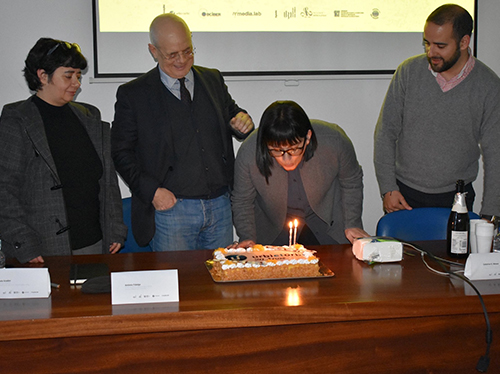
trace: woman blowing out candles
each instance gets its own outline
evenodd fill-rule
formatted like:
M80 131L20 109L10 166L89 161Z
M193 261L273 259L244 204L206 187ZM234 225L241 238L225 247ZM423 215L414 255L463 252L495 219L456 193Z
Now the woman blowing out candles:
M87 63L78 45L48 38L41 38L30 51L25 62L24 74L29 87L35 94L26 100L6 105L3 109L0 119L0 234L3 250L8 257L16 257L20 262L44 263L44 256L57 255L114 253L119 250L126 237L126 227L123 222L121 200L116 175L110 156L109 125L102 122L97 108L87 104L71 102L80 87L81 70L86 68Z
M294 101L278 101L270 105L264 112L258 129L241 146L236 159L234 188L232 196L233 219L240 241L239 246L246 247L256 243L278 245L286 245L289 241L290 230L289 222L298 219L297 243L305 245L325 245L351 242L357 237L370 236L362 228L361 218L363 197L362 170L358 163L352 143L342 129L337 125L317 120L310 121L303 109Z

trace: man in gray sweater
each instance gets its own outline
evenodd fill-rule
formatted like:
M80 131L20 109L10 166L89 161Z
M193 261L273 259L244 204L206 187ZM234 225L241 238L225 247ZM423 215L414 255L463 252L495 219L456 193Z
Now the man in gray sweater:
M451 207L457 179L465 180L468 199L468 209L472 209L475 194L472 185L478 174L478 161L482 153L484 165L484 186L481 213L486 218L500 214L500 79L492 70L472 56L469 46L473 25L471 15L459 5L447 4L436 9L427 19L423 37L426 53L408 59L399 66L392 79L376 126L374 157L376 173L385 212L390 212L417 207L434 206Z

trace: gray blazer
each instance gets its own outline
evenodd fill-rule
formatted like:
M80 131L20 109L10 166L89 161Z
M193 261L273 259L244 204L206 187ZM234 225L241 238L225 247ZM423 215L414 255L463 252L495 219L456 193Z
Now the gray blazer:
M318 147L311 159L303 163L300 172L305 191L311 208L328 226L327 234L340 243L348 243L344 233L345 228L362 227L361 219L363 196L362 170L357 160L353 145L343 130L337 125L317 120L311 120L318 142ZM233 221L240 240L251 240L261 244L268 244L273 242L284 227L287 213L288 183L287 173L276 161L271 168L272 174L267 185L265 178L259 171L256 164L256 148L257 130L243 143L238 152L235 165L235 179L232 197Z
M2 250L10 257L15 257L21 262L26 262L38 256L63 255L71 255L69 231L60 232L67 224L65 205L61 188L55 188L60 182L45 133L42 119L36 106L31 99L6 105L3 109L0 119L0 237L2 241ZM109 124L102 122L98 109L90 105L70 102L70 107L86 129L103 165L104 172L100 182L100 218L103 234L103 253L108 253L109 244L113 242L124 243L127 229L123 222L121 198L117 178L110 155Z

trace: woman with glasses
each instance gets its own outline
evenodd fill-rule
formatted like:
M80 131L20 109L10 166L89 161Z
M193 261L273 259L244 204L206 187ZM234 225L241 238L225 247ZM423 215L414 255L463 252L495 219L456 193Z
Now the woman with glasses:
M45 256L58 255L114 253L119 250L126 237L126 227L123 222L121 200L115 171L110 156L109 125L101 121L100 113L97 108L87 104L71 102L81 85L81 71L87 67L87 61L81 53L78 45L48 38L41 38L30 51L25 61L24 75L29 87L35 94L26 100L4 106L0 119L0 238L2 242L2 249L8 257L16 257L20 262L43 263Z
M294 101L278 101L271 104L264 112L258 129L241 146L236 159L234 188L232 196L233 219L240 242L238 246L249 246L256 243L278 245L285 245L289 243L289 223L297 219L298 223L297 243L305 245L323 245L352 242L355 238L369 235L362 229L361 217L363 196L362 169L358 163L352 143L343 130L337 125L315 120L310 121L303 109Z

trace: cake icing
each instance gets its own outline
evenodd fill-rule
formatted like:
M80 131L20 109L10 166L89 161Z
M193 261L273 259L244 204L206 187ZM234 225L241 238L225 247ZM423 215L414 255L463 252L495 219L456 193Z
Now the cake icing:
M216 280L229 281L257 279L295 278L298 277L311 277L320 276L319 268L318 264L319 260L315 255L315 251L307 249L299 244L289 246L269 246L257 245L247 248L219 248L213 252L213 270L212 275Z

